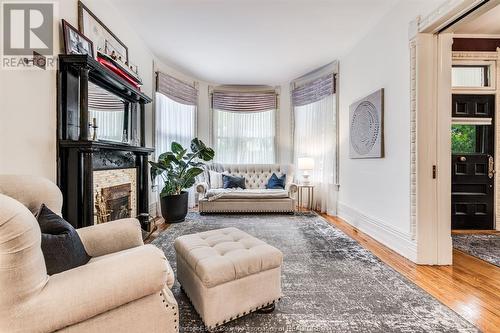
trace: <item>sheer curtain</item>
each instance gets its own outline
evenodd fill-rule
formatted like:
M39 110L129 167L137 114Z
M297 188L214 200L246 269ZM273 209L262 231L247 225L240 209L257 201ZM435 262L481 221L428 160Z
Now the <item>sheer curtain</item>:
M301 157L309 157L314 159L314 169L311 173L311 182L315 187L313 208L331 215L336 215L337 209L336 162L337 157L336 108L336 94L326 94L323 98L307 104L294 106L294 162L297 166L297 159ZM301 175L299 170L298 176L300 180Z
M156 152L157 156L162 153L170 150L172 141L180 143L185 148L189 147L191 141L196 135L196 106L183 104L175 101L166 96L161 93L157 92L155 101L156 139ZM189 194L189 208L195 207L195 190L192 188L188 190ZM157 178L157 184L160 190L163 186L160 178Z
M275 121L276 110L272 110L259 112L235 112L218 110L214 110L214 143L216 154L216 161L220 163L249 164L271 164L275 162L276 119Z

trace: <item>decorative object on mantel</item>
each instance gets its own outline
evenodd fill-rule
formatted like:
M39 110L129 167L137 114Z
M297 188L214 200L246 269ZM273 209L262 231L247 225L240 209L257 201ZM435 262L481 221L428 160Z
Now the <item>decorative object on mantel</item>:
M188 192L183 190L192 187L195 183L195 178L204 171L199 167L205 164L201 161L207 162L212 160L215 155L214 149L207 147L200 139L196 138L191 141L190 153L177 142L172 142L171 147L171 151L159 155L158 162L149 162L151 165L151 177L153 181L160 176L164 182L164 186L160 194L160 200L162 216L167 223L174 223L183 222L188 210Z
M143 85L141 80L138 76L133 74L110 57L98 51L97 56L97 61L102 65L111 70L126 80L138 89Z
M81 33L74 27L65 20L63 18L62 22L62 26L64 39L64 46L66 54L87 54L93 57L94 54L93 49L93 45L92 41Z
M78 18L79 30L93 41L95 45L96 51L111 55L114 51L116 59L128 65L128 48L108 27L104 25L102 21L93 13L80 1L78 1Z
M298 158L298 170L304 171L302 175L303 179L301 184L306 185L310 185L310 178L309 180L310 174L308 173L314 169L314 159L309 157L300 157L302 158Z
M142 86L143 85L142 80L138 74L137 70L137 66L133 65L129 66L128 67L119 62L111 56L108 55L99 51L97 53L97 60L101 62L104 65L109 64L114 66L124 74L128 76L128 78L132 79L138 86ZM104 60L106 61L100 61L100 59Z
M90 126L91 127L93 131L92 134L92 140L95 141L97 140L97 128L98 130L97 122L95 117L93 117L92 120L92 122Z
M349 123L349 129L350 133L349 138L349 157L353 159L372 158L380 158L384 157L383 137L383 119L384 97L384 89L381 89L354 103L350 106Z

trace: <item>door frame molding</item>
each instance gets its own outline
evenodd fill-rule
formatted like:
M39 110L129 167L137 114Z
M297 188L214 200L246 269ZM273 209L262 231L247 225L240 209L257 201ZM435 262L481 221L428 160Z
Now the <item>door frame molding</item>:
M475 9L474 13L468 15L464 20L469 20L487 11L500 3L500 0L449 0L425 17L419 17L410 23L409 34L411 81L410 103L411 123L411 145L410 152L411 164L410 219L411 223L410 228L412 236L417 245L417 263L433 265L452 265L451 214L451 138L449 134L451 123L451 81L453 25L458 19Z

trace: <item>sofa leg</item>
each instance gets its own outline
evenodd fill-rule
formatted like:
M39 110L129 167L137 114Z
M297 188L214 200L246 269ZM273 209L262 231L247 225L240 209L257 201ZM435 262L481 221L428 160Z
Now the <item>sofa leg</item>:
M258 313L267 314L272 313L275 309L275 304L273 303L269 305L258 310Z

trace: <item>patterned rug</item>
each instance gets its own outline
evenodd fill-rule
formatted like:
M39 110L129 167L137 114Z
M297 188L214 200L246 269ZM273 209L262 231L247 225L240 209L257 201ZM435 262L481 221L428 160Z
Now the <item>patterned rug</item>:
M284 254L282 279L283 297L272 314L253 313L218 328L220 332L262 333L283 332L386 332L480 332L474 326L381 261L350 238L316 214L284 215L217 215L201 216L197 213L190 213L185 223L173 225L159 235L153 243L165 252L175 272L175 253L172 242L181 235L226 227L236 227L257 237L280 249ZM203 332L203 323L176 281L173 292L179 304L181 332Z
M470 255L481 259L499 267L500 267L500 234L452 234L453 247Z

